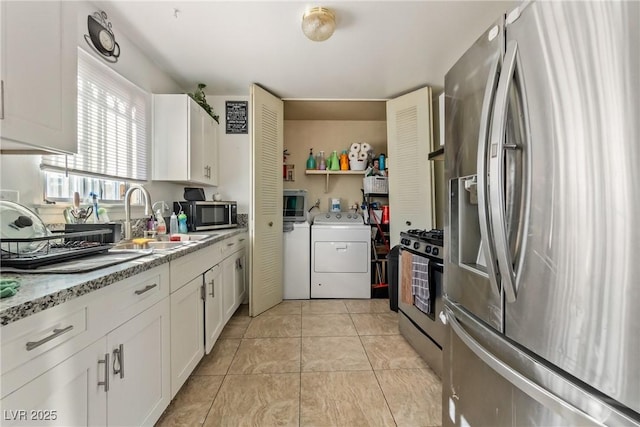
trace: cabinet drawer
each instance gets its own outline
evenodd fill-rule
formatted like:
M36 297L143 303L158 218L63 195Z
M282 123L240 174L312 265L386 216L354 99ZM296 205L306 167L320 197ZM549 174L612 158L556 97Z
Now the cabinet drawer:
M21 333L9 338L10 332L3 329L2 350L2 373L6 372L21 364L73 339L87 330L87 307L83 306L70 313L61 313L59 318L43 319L42 323L38 322L31 325L20 325L20 322L16 322L16 326L24 328Z
M109 307L109 312L104 314L113 321L110 325L111 328L116 327L145 310L169 295L169 268L167 263L127 279L119 283L109 286L114 289L109 293L108 302L104 306Z
M220 248L221 254L223 259L227 257L233 253L241 249L244 249L246 242L247 236L246 232L241 234L237 235L225 240L220 243Z
M41 374L54 365L64 360L88 345L97 338L98 334L89 327L90 323L89 319L91 311L90 298L81 297L30 316L3 327L1 332L0 357L1 387L0 396L5 396L20 386Z

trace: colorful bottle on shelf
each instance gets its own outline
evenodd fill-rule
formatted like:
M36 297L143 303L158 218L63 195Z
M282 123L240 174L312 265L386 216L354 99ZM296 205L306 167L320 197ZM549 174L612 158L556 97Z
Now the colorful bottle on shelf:
M340 166L340 170L348 170L349 168L349 159L346 150L343 150L341 155L340 156L340 161L339 159Z
M329 159L329 163L327 169L331 170L336 171L340 169L339 165L339 161L338 157L337 152L338 151L334 150Z
M316 169L316 161L313 154L312 148L311 147L309 158L307 159L306 168L308 170L312 170Z
M326 170L326 165L325 160L324 151L320 151L316 159L316 165L318 170Z

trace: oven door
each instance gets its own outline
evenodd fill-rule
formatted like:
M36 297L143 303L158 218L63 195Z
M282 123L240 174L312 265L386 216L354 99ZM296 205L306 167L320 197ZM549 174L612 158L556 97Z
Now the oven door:
M400 252L398 273L399 277L398 296L398 307L400 311L442 348L445 338L445 327L439 320L439 313L443 311L444 306L442 297L443 281L443 265L442 260L436 258L428 257L422 254L417 254L403 247ZM428 277L430 304L427 311L424 304L417 303L421 308L416 307L416 302L413 294L412 287L412 281L414 274L417 274L412 267L412 257L417 255L423 260L428 262Z

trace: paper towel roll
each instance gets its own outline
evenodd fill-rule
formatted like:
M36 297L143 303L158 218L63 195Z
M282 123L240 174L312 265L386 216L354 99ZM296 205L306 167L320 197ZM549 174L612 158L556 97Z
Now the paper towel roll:
M361 151L365 152L369 152L371 149L371 147L369 143L363 142L361 145Z
M361 147L362 146L358 143L352 143L350 147L350 152L354 152L356 153L360 151Z
M350 151L348 155L349 159L352 160L357 160L358 158L358 152Z
M361 160L366 160L368 156L368 153L363 151L362 151L358 153L358 159Z

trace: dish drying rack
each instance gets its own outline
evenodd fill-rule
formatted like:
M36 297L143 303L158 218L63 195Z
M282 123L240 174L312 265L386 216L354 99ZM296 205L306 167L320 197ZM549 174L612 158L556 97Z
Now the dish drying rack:
M0 239L1 257L0 256L2 266L24 269L31 269L46 265L108 251L113 245L111 236L114 230L108 228L71 232L67 231L51 231L49 235L45 236L29 238L8 238ZM38 242L42 242L42 247L34 251L25 250L25 245L32 245Z

